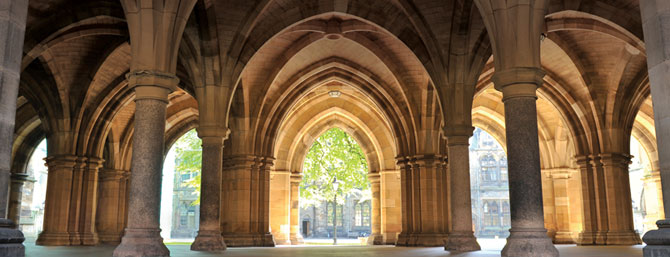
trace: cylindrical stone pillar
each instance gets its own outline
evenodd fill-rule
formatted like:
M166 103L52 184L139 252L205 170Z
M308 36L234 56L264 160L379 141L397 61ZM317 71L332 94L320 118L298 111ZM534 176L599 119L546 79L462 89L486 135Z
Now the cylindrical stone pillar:
M544 223L541 172L539 150L536 102L536 88L542 84L544 73L540 68L529 68L514 68L507 70L497 71L493 78L497 90L502 91L505 114L506 135L509 177L509 187L511 218L511 224L510 235L502 252L502 256L558 256L558 252L547 234Z
M19 86L20 67L22 56L28 6L28 0L3 1L0 7L0 28L3 32L0 36L0 69L0 256L24 256L23 235L20 231L16 229L13 221L7 219L10 181L11 154L14 137L14 130L16 110L16 104Z
M29 175L22 173L12 173L11 176L10 194L9 200L8 219L11 219L16 225L17 230L19 227L20 216L22 195L22 191L24 184L28 179Z
M481 249L472 231L472 218L469 163L469 139L472 134L473 129L470 125L453 129L449 128L446 130L448 151L448 164L450 175L451 219L452 223L445 249L449 251L476 251Z
M226 245L221 234L220 225L221 189L222 179L221 181L223 145L225 137L221 136L210 136L217 133L216 129L203 128L198 130L199 134L202 139L202 156L200 206L200 224L198 234L191 246L191 250L206 251L221 251L226 250ZM224 130L222 134L228 134Z
M128 203L128 223L120 245L114 251L114 257L141 256L169 256L170 252L164 244L160 232L159 224L160 214L161 189L166 113L166 107L168 103L168 94L176 87L178 80L176 76L156 71L135 71L127 75L130 86L134 88L136 96L135 101L136 105L133 141L130 186L130 195Z
M304 240L302 236L300 231L299 216L299 186L302 179L302 174L291 174L290 183L290 232L289 237L292 245L304 244Z
M369 173L368 176L370 183L372 196L371 203L371 233L368 239L367 243L370 245L383 245L383 237L381 233L381 208L380 204L381 200L380 173Z

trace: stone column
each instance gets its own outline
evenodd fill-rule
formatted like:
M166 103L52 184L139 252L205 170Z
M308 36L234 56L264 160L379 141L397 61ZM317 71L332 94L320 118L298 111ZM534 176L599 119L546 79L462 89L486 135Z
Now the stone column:
M397 162L401 168L401 175L403 206L403 227L402 231L398 236L397 246L444 246L447 236L448 228L447 219L448 215L447 202L447 178L443 163L443 157L436 155L417 155L410 158L403 158Z
M221 234L220 225L221 191L221 178L223 155L223 144L228 134L227 130L219 131L217 129L199 128L198 131L199 135L202 139L202 154L200 210L200 224L198 234L191 246L191 250L208 251L222 251L226 249L226 245Z
M380 184L380 207L381 215L380 219L382 239L382 244L391 245L396 243L398 233L402 231L402 213L400 176L399 170L383 170L379 172L381 181Z
M177 86L178 78L174 75L156 71L133 71L127 75L129 85L134 88L136 108L134 123L130 186L130 195L128 205L128 223L120 245L114 251L114 256L118 257L135 256L169 256L169 251L163 242L159 229L162 173L165 128L166 120L166 109L168 102L168 94Z
M270 203L269 218L271 228L270 228L276 244L281 245L290 245L290 172L286 170L272 170L270 182L271 184L270 198L269 196Z
M515 142L507 145L511 222L510 235L501 256L558 256L558 252L548 235L544 225L541 172L540 165L536 103L536 89L542 82L544 72L538 68L515 68L496 72L493 78L496 89L502 91L505 113L506 135L507 142Z
M290 233L289 238L292 245L304 244L304 241L300 231L299 205L299 186L302 179L302 175L298 173L293 173L295 174L291 174L290 183L290 207L291 205L290 214Z
M125 226L126 200L126 195L128 178L130 174L128 171L104 168L99 172L100 191L99 189L98 215L96 221L96 226L101 242L106 243L119 243Z
M508 162L511 221L510 235L502 252L502 256L558 256L558 252L547 235L544 226L542 187L539 152L536 100L536 89L543 84L544 73L541 69L540 54L540 42L549 0L509 0L505 1L493 0L474 0L484 20L493 50L495 72L492 78L496 89L502 92L504 105Z
M77 163L78 157L70 155L56 155L45 158L48 169L47 186L47 191L45 203L43 230L39 235L36 242L37 245L70 245L71 243L69 224L72 189L73 185L73 170Z
M81 244L84 245L97 245L100 241L95 226L98 201L98 172L104 161L103 159L94 157L89 157L84 167L84 173L82 177L82 186L81 195L79 224L78 222Z
M371 233L368 239L368 245L379 245L383 244L383 238L381 232L381 212L380 199L381 195L380 193L381 189L380 184L380 173L369 173L368 176L370 182L371 188L372 197L371 202Z
M0 43L0 256L24 256L23 235L15 226L14 222L7 218L10 187L11 152L13 140L16 110L16 102L18 95L20 69L28 5L28 0L16 0L14 1L3 1L0 5L0 26L1 36Z
M662 189L664 213L670 213L670 100L670 79L670 2L665 0L640 0L644 38L647 54L647 63L651 88L651 95L654 102L653 106L658 150L658 156ZM649 231L644 235L643 240L647 245L644 249L644 256L670 256L670 219L657 221L659 229Z
M630 188L629 170L628 166L631 161L631 156L626 154L608 153L610 154L599 154L598 158L602 165L604 184L607 207L607 218L606 245L623 245L640 244L641 240L639 234L635 231L634 227L632 211L632 202Z
M271 247L276 246L273 237L269 230L269 221L270 191L269 193L270 173L274 159L270 157L263 157L251 155L233 155L225 157L223 171L223 194L222 213L223 236L228 247L267 246Z
M481 249L473 234L471 200L469 160L469 139L472 134L473 128L470 126L462 126L464 127L446 128L445 135L447 136L448 156L449 156L448 163L450 175L451 218L452 222L448 240L445 246L445 250L452 251L476 251Z
M569 189L569 180L571 176L571 172L568 170L562 170L551 170L549 175L553 183L553 192L555 205L556 221L556 233L554 239L554 243L561 244L574 244L573 234L570 230L570 217L572 214L570 206L568 193Z
M17 229L19 229L20 215L22 200L22 192L24 184L29 178L29 174L19 173L12 173L10 178L11 178L10 192L9 196L9 200L8 219L11 219L15 224Z
M646 216L644 222L645 226L648 230L654 227L656 221L660 219L664 219L663 207L662 202L662 190L660 182L660 175L657 169L651 172L650 176L643 178L643 183L644 187L645 195L644 199L646 207Z

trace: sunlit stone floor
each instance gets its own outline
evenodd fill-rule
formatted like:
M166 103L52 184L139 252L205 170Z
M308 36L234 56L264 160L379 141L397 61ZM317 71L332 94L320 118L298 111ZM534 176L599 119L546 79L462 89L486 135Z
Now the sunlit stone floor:
M189 245L168 245L172 256L193 256L204 257L215 256L246 257L266 256L277 257L297 257L301 256L318 257L350 256L371 257L379 256L392 257L416 256L421 257L444 256L479 257L500 256L500 250L504 244L504 240L497 240L483 239L479 241L483 249L482 251L467 253L450 253L445 251L440 247L414 247L410 248L389 246L301 246L266 248L231 248L222 253L206 253L189 251ZM57 256L78 257L98 257L112 256L114 246L103 246L87 247L81 246L55 247L37 246L30 242L26 244L26 257L53 257ZM561 256L590 257L642 257L642 246L590 246L558 245Z

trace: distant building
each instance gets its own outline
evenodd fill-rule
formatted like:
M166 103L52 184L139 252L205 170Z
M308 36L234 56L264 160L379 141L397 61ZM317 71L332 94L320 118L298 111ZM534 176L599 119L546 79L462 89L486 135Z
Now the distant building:
M170 238L194 238L197 234L199 226L199 220L200 204L195 205L192 203L198 199L195 188L185 183L197 175L197 173L183 173L175 172L174 186L172 206L172 227L171 229Z
M338 238L356 238L360 236L368 236L371 231L371 205L370 200L359 201L359 197L350 196L346 198L344 205L337 205L337 232ZM330 201L325 201L315 206L312 206L300 209L300 229L301 233L304 238L332 238L333 234L333 216L334 204Z
M495 139L483 130L476 128L473 135L470 140L470 163L472 212L475 237L494 237L505 238L509 235L510 221L510 214L508 177L506 153Z

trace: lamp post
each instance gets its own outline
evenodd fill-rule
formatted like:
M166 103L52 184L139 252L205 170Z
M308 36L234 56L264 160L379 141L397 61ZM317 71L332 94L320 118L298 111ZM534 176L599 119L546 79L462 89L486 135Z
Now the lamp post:
M334 212L333 219L334 236L333 239L333 245L337 245L337 195L339 183L337 180L336 176L333 181L333 187L335 192L334 197L334 207L333 214Z

